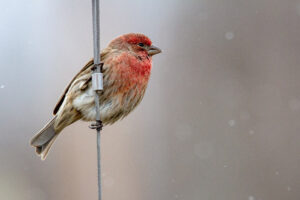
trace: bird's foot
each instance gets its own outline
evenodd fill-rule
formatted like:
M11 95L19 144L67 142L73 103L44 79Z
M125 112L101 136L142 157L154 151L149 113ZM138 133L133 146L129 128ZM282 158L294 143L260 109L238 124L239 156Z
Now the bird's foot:
M103 126L102 122L100 119L99 121L97 120L96 122L92 123L89 127L89 128L94 129L96 129L98 131L102 130Z

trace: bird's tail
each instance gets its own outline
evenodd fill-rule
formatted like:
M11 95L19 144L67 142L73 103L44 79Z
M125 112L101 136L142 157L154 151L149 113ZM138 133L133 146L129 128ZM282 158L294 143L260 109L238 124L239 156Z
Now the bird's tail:
M36 153L40 156L42 160L45 160L48 153L52 144L53 144L55 140L58 135L58 133L56 133L54 128L54 124L56 117L56 115L50 122L33 137L30 143L32 146L36 148Z

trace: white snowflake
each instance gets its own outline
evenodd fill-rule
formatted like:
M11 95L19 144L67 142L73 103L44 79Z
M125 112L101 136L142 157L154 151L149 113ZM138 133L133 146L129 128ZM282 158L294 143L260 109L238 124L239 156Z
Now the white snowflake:
M249 195L248 200L255 200L255 197L254 196L250 196Z
M1 89L4 89L5 87L4 83L3 85L2 83L0 86Z
M232 40L234 37L234 33L232 32L226 32L225 34L225 38L228 40Z
M251 129L249 132L250 135L253 135L254 133L253 129L252 131Z
M235 126L236 122L235 120L229 120L228 123L230 127L231 127Z

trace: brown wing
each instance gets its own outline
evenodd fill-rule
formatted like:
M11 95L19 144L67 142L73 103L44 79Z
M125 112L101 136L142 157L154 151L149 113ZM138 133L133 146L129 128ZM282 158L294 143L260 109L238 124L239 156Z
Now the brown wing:
M63 94L60 98L53 111L53 113L55 116L63 102L68 91L73 82L79 75L81 73L87 69L87 68L92 67L93 63L94 64L93 60L90 60L74 77L68 85ZM101 60L104 60L106 56L109 52L109 49L104 49L101 53Z

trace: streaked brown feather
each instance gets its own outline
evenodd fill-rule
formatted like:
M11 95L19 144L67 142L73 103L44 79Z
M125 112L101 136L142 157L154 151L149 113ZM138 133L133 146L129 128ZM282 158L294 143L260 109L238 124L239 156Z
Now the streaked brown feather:
M73 83L78 77L82 72L88 69L92 69L94 62L92 58L79 72L75 75L68 85L64 91L63 95L60 98L53 111L53 114L56 115L65 98L66 95L70 87ZM104 60L107 55L108 54L110 49L107 48L102 51L101 52L100 57L101 55L101 60Z

